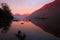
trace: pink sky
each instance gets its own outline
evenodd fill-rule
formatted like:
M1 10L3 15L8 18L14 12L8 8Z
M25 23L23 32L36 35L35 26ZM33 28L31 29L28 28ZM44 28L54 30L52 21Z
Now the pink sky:
M35 11L42 7L44 5L50 2L55 1L53 0L0 0L0 3L4 3L2 2L7 3L9 4L7 5L9 5L12 12L14 14L18 13L22 15L25 14L30 14Z

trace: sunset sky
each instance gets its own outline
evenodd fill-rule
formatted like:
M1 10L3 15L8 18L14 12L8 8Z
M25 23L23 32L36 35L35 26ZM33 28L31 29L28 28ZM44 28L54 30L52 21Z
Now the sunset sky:
M25 14L30 14L40 8L44 5L50 2L55 1L53 0L0 0L0 3L7 3L10 7L10 8L14 15L15 14L17 13L22 15Z

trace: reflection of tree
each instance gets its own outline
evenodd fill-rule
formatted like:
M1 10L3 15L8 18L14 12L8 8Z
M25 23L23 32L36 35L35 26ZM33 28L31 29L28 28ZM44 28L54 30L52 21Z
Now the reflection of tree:
M2 29L2 31L0 32L4 33L8 32L10 27L11 21L3 22L5 21L1 22L0 20L0 29Z

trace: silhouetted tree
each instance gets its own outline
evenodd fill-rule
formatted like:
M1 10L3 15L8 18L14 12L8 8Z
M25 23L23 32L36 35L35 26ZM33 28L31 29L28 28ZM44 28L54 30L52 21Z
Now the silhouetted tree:
M1 3L2 8L0 8L0 21L8 21L13 19L13 17L10 9L8 5L6 4L8 3Z
M11 23L11 20L13 20L13 17L9 7L7 4L8 3L1 3L2 8L0 8L0 29L3 28L2 31L3 33L8 31Z

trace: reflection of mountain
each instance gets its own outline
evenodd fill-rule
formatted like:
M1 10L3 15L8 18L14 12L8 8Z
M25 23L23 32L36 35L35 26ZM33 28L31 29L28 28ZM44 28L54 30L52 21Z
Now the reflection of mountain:
M43 29L46 31L46 30L51 33L54 34L55 36L59 36L60 37L60 31L59 30L60 30L60 1L59 0L57 0L51 3L47 4L40 9L31 14L29 17L34 24L38 25L38 26L40 25L40 26L42 25L44 25L41 27ZM33 21L35 18L41 18L44 17L44 18L46 17L49 18L47 20L42 19L43 22L40 22L35 20L35 21ZM40 20L40 19L39 20ZM36 22L35 22L36 21ZM42 23L42 24L41 24ZM40 24L41 24L41 25Z

